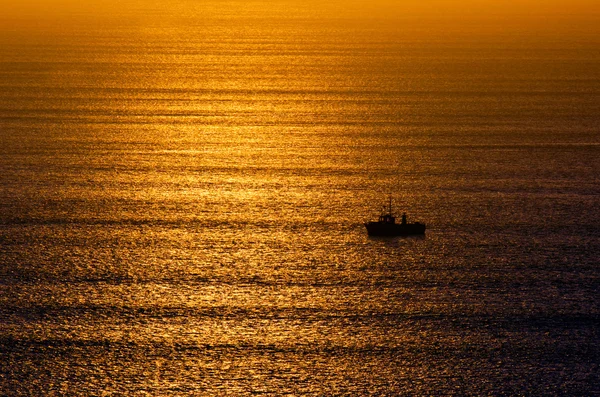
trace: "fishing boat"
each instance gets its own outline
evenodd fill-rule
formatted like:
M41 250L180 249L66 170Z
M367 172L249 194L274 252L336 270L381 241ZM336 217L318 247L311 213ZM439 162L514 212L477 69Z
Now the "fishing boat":
M371 221L364 224L369 236L398 236L421 235L425 234L426 225L420 222L408 223L406 213L403 213L401 217L401 223L396 223L396 218L393 214L391 196L389 199L389 204L387 208L387 213L385 213L385 206L384 211L379 217L378 221Z

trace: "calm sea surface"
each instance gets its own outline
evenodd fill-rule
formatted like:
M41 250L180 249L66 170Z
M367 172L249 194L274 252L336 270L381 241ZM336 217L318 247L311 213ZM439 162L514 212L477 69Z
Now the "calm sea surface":
M501 16L485 21L379 13L364 19L360 10L279 2L179 2L172 7L126 5L121 11L93 16L89 10L32 19L3 17L0 35L0 395L301 395L600 395L600 28L550 16L551 28ZM369 238L362 223L377 216L391 193L398 211L428 225L424 238Z

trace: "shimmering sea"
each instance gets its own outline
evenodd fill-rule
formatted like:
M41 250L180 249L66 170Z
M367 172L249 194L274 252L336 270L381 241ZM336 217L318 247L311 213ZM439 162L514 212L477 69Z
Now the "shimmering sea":
M600 29L586 19L569 24L556 15L552 28L503 15L480 22L427 14L411 16L353 8L278 0L263 2L176 0L171 5L127 3L120 10L86 10L34 18L0 17L0 362L0 396L240 396L245 395L600 396ZM368 238L363 222L375 219L391 194L397 211L428 225L424 237Z

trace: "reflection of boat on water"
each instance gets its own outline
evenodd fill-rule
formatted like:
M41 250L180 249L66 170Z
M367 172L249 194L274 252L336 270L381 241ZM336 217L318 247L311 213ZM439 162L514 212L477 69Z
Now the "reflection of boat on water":
M425 234L426 225L420 222L408 223L407 222L406 214L404 212L401 219L401 223L397 224L396 219L393 215L392 208L392 200L390 196L389 203L388 212L379 216L379 220L365 223L366 230L370 236L397 236L420 235Z

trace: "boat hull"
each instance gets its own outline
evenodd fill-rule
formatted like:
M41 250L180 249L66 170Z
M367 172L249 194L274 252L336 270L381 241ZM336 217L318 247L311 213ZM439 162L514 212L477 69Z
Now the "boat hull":
M385 223L377 222L369 222L364 224L369 236L398 236L421 235L425 234L426 225L418 222L414 223L398 224Z

